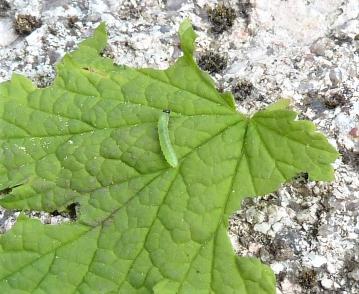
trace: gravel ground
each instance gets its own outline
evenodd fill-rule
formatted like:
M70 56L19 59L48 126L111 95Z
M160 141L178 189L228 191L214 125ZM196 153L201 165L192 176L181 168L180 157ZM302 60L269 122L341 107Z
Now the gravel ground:
M359 9L358 0L237 0L220 2L208 0L185 1L181 0L123 0L0 0L0 81L8 80L14 71L29 77L40 87L50 86L55 74L54 65L65 53L74 49L81 40L90 34L100 21L106 21L111 39L104 53L117 63L140 67L167 68L181 53L178 47L177 30L182 19L187 16L191 19L198 33L197 59L202 68L211 73L219 88L234 92L240 112L251 113L282 97L290 97L301 118L312 120L338 149L343 156L335 162L336 179L333 183L309 182L305 174L299 176L292 184L283 186L278 192L260 198L246 200L241 210L233 214L229 233L237 253L256 256L271 266L277 276L278 293L343 293L352 294L359 293ZM8 230L16 219L18 212L0 210L0 233ZM29 211L32 216L53 224L67 220L66 216Z

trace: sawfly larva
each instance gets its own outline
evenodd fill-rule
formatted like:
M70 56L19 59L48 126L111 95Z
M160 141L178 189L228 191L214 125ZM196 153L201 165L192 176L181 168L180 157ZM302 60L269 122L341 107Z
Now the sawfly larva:
M168 126L170 114L170 110L163 110L163 111L160 116L158 122L158 131L160 146L163 154L165 158L169 165L173 167L177 167L178 163L178 160L171 142L170 139Z

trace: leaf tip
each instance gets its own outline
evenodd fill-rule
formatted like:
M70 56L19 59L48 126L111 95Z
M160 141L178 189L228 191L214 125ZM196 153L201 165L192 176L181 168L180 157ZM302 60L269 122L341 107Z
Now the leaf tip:
M189 55L192 56L195 48L195 44L196 34L193 29L193 27L191 21L187 18L180 24L179 31L179 35L181 46L182 49L185 55Z
M267 111L284 110L290 109L291 104L292 100L289 98L283 98L268 106L265 110Z
M221 94L222 97L230 107L230 108L235 110L236 108L236 106L233 95L231 92L228 91Z
M101 22L94 31L93 35L89 38L85 40L80 44L80 48L83 47L90 47L94 49L98 52L101 52L106 46L108 37L107 36L107 31L105 22Z

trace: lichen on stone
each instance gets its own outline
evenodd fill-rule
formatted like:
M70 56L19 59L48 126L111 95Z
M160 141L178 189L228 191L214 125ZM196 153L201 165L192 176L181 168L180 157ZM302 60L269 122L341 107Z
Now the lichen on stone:
M217 33L222 33L232 27L236 16L235 10L231 7L229 7L222 3L217 5L213 8L208 8L207 10L208 18L211 24L211 28L212 32Z
M27 35L29 34L36 29L40 27L41 27L42 23L40 19L34 16L26 14L27 15L20 14L16 17L14 25L16 32L21 35Z

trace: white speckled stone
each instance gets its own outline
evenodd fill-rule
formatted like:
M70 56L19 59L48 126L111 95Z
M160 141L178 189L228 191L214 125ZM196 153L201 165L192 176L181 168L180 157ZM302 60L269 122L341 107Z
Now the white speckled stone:
M5 47L9 45L14 42L17 38L18 36L15 31L12 20L9 18L0 18L0 47Z

